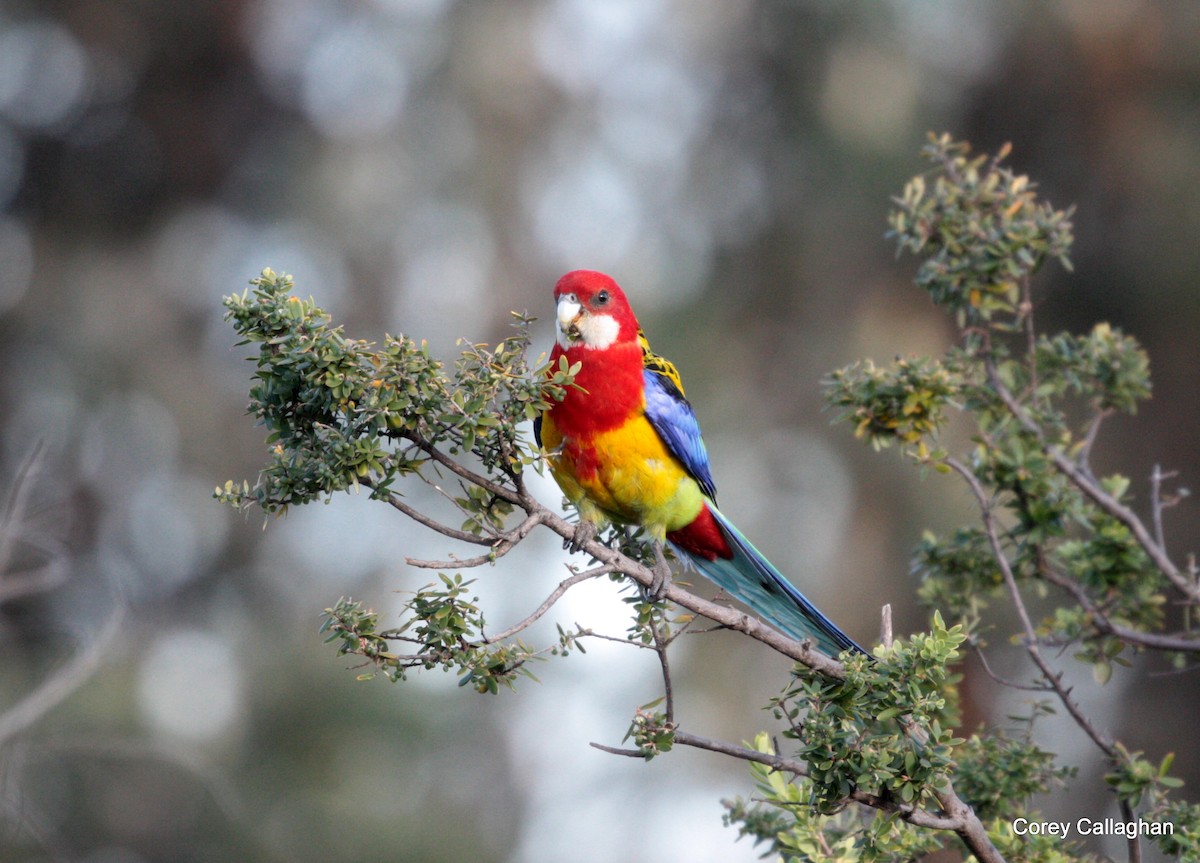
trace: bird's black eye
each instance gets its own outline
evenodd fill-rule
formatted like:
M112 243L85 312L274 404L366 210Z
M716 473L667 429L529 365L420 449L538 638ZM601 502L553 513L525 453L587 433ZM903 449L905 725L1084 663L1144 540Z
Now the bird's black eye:
M607 290L601 290L596 294L595 301L596 305L601 306L607 305L610 299L610 296Z

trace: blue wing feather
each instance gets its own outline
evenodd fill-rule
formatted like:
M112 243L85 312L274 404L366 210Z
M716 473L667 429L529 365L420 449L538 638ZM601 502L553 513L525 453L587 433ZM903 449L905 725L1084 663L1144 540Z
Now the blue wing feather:
M793 585L758 551L730 521L713 506L709 509L731 545L732 557L709 560L689 555L693 566L730 595L744 603L787 635L798 640L813 639L818 647L831 656L837 656L841 651L850 650L860 653L867 653L825 615Z
M796 588L715 508L716 491L698 421L680 386L675 367L652 352L642 336L645 364L643 372L646 417L668 449L680 462L711 502L709 508L728 542L731 556L711 559L690 555L677 545L676 550L702 573L729 594L743 602L786 634L800 640L812 638L820 649L833 656L844 650L866 653L818 609Z
M716 491L710 468L707 452L703 442L699 425L691 406L680 390L670 378L647 367L643 373L647 418L669 450L682 464L689 474L697 481L705 495L715 501Z

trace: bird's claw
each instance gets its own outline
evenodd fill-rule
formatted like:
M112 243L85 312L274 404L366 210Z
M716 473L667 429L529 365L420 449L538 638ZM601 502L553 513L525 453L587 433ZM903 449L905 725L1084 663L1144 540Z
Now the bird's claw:
M663 600L672 583L672 576L669 564L664 555L661 544L656 542L654 546L656 561L651 570L653 577L651 583L644 591L645 598L652 604Z
M593 522L585 520L581 520L576 526L572 538L564 540L563 545L564 549L572 553L578 552L590 541L595 538L598 532L598 526Z

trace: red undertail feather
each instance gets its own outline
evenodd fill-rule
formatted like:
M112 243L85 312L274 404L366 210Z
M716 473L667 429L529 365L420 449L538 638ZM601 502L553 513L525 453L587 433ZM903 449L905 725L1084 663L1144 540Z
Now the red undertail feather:
M724 534L706 503L697 517L686 526L678 530L667 533L666 538L672 543L687 553L705 560L712 561L718 558L729 559L734 555Z

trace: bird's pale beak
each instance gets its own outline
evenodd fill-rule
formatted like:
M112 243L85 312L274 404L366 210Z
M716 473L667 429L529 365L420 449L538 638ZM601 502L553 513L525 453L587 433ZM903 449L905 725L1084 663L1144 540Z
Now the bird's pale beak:
M574 294L568 294L560 297L557 304L557 318L559 329L566 337L569 342L578 341L582 336L578 324L583 312L582 306L578 301Z

